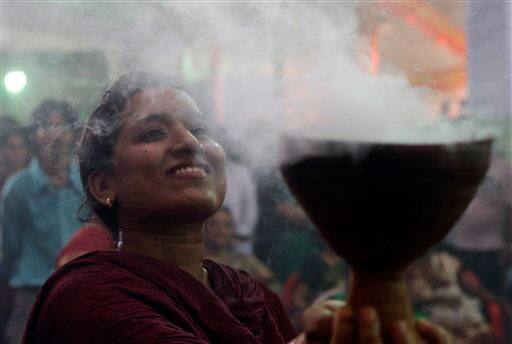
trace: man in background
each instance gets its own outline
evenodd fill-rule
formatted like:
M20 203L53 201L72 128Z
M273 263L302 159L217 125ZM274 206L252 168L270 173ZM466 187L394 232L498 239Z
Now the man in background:
M83 194L77 167L74 161L75 145L77 137L77 119L74 111L68 103L51 100L46 100L37 107L32 114L33 123L29 131L29 138L35 156L26 167L7 181L3 190L1 208L1 222L3 234L3 270L10 286L14 291L13 307L6 331L8 342L19 344L30 309L39 289L54 269L57 254L80 224L77 214Z

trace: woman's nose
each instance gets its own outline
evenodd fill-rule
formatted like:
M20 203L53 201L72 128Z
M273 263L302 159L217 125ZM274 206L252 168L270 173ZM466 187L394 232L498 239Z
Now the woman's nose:
M183 127L176 130L174 137L175 139L173 143L172 150L173 154L177 155L181 154L192 155L196 154L199 155L203 155L205 152L205 147L195 135L187 128Z

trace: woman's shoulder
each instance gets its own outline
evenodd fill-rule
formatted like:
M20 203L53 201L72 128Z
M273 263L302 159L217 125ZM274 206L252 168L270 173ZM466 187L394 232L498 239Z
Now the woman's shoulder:
M40 292L46 302L51 302L54 298L81 299L85 298L91 301L96 297L100 295L101 288L115 287L126 283L130 280L137 279L137 275L121 265L113 258L114 252L95 251L79 257L64 265L53 273L44 284Z
M82 278L83 275L87 275L91 273L95 273L100 274L109 271L119 271L128 270L129 266L123 265L124 262L128 262L128 260L117 252L112 250L108 251L102 251L92 251L84 254L62 266L62 267L56 270L48 280L49 281L53 279L69 279L73 280Z
M143 256L128 255L113 251L95 251L83 255L67 263L53 273L47 280L40 291L39 300L45 307L62 308L61 300L66 300L68 309L76 301L78 307L93 307L97 304L104 304L108 297L115 299L121 299L126 298L127 302L134 297L152 295L156 298L160 297L159 287L161 279L166 276L166 271L162 270L157 262Z
M56 335L74 340L83 336L107 338L118 331L132 335L141 327L156 326L167 330L186 319L190 320L186 323L195 324L188 313L190 309L211 309L221 311L227 305L232 315L239 319L246 319L249 324L260 324L257 315L264 311L269 312L269 317L282 332L291 333L286 316L276 295L271 293L264 286L246 273L211 261L205 261L205 266L213 283L212 288L217 297L212 294L212 290L184 271L156 260L147 257L124 254L120 252L99 251L84 255L63 266L50 277L42 288L34 306L27 327L27 342L41 342ZM253 317L248 317L247 310L251 310ZM30 341L34 338L42 338L42 341ZM208 318L209 311L203 315Z
M64 265L53 274L48 280L46 284L56 284L64 286L79 284L98 286L96 285L107 285L112 282L117 286L123 285L121 282L131 285L129 281L136 281L137 284L143 281L153 284L164 278L166 283L177 276L181 277L185 272L176 267L146 256L126 253L113 250L107 250L103 251L94 251L83 255L75 259Z
M183 332L177 324L187 316L187 308L181 305L187 302L176 285L183 282L173 274L173 267L166 268L164 264L146 257L125 255L119 252L97 251L82 256L68 263L55 272L44 285L33 307L26 329L26 342L35 343L57 343L98 342L95 338L100 338L99 342L118 343L153 341L146 336L176 335L183 336ZM142 334L147 338L137 341ZM165 280L170 270L172 276ZM174 285L167 280L176 280ZM175 319L182 319L175 323Z

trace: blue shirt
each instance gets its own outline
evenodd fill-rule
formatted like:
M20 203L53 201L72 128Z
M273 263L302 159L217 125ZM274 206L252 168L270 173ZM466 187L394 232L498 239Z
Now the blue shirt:
M56 257L71 236L82 224L77 217L78 211L84 196L76 164L71 164L68 183L64 186L58 187L51 185L48 177L44 172L36 159L32 159L29 165L23 170L13 176L7 181L3 190L1 206L1 220L3 235L3 268L11 286L16 287L40 287L54 270Z

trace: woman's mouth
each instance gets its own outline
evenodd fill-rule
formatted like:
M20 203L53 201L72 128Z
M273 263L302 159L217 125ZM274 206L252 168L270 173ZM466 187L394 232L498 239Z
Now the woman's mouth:
M197 179L206 178L210 172L210 168L206 165L189 165L185 166L180 166L167 170L166 175L171 177L178 178L193 178Z

